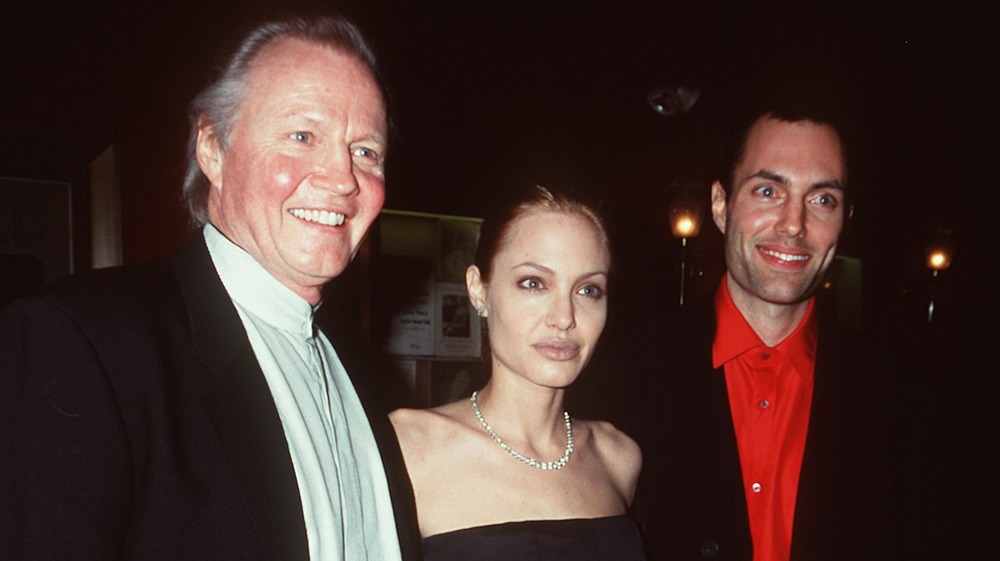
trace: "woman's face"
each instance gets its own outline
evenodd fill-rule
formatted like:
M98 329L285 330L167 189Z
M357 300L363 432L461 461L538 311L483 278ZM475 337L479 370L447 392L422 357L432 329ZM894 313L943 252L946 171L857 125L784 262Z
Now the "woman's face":
M580 214L548 211L533 211L511 223L506 240L494 257L492 275L488 282L480 278L478 267L471 266L467 275L470 295L474 305L485 308L488 320L494 377L512 374L544 387L562 388L571 384L589 361L606 321L607 311L607 294L610 254L602 234L590 219Z

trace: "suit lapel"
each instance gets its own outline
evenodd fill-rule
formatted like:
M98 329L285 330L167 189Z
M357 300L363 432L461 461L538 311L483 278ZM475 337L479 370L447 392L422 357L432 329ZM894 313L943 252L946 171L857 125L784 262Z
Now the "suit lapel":
M202 235L198 234L171 259L188 309L195 349L195 361L203 367L208 389L201 399L245 499L245 505L268 559L308 559L308 547L300 496L287 444L275 404L237 313L214 268Z
M636 397L645 423L634 432L643 448L644 464L641 477L644 487L640 509L648 539L671 549L677 548L695 556L719 546L727 559L750 559L752 551L740 463L724 372L713 368L711 350L715 332L714 306L709 302L686 307L677 317L640 330L640 347L648 355L643 361L649 373ZM677 350L663 353L664 348Z
M851 404L849 371L840 365L845 355L843 350L839 348L835 333L828 329L820 333L817 351L813 397L806 443L797 494L791 556L792 560L801 559L810 541L819 530L824 517L825 508L838 488L837 483L848 462L853 461L853 438L866 428L858 422L864 416L854 407L862 404Z
M691 320L692 332L696 335L688 349L704 349L703 353L688 352L695 362L689 366L695 375L690 377L693 386L687 394L691 396L695 408L701 412L700 423L704 425L697 428L695 433L702 437L693 445L704 447L698 454L708 460L701 464L702 474L692 474L693 480L701 482L695 488L706 494L705 500L711 504L710 511L723 519L715 522L725 528L726 544L734 558L740 558L742 553L749 557L752 550L746 501L743 485L742 471L724 370L713 368L711 351L716 331L715 309L712 300L708 300Z

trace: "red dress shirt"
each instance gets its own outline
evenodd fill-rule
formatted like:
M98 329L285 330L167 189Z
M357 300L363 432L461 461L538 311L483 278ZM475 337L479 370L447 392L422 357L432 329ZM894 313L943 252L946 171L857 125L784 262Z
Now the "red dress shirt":
M810 300L806 314L797 329L775 347L766 347L733 303L724 278L716 295L717 330L713 346L713 365L724 369L743 477L755 561L789 561L797 489L805 445L812 398L817 332L813 313L814 301Z

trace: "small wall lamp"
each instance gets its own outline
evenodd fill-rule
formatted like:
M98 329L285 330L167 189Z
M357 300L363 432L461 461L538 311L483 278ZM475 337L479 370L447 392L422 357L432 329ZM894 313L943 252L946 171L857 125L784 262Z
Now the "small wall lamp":
M930 294L930 298L928 308L928 323L932 322L934 314L936 285L939 273L949 268L952 262L953 248L950 240L951 236L950 230L940 229L935 234L932 240L928 245L926 251L926 265L932 272L932 276Z
M683 197L676 200L671 204L670 213L671 230L674 236L681 239L680 276L680 289L679 302L683 307L685 295L685 282L687 274L687 263L688 259L686 247L688 238L694 237L699 234L702 222L702 205L695 199Z

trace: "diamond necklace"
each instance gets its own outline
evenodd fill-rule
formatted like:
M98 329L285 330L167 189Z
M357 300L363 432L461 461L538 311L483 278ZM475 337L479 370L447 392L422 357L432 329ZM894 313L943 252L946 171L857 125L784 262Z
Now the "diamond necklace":
M559 460L546 462L527 457L518 452L505 443L495 432L482 416L477 403L477 397L478 391L474 391L470 399L473 412L475 416L491 438L496 443L516 459L530 466L543 470L559 470L566 466L574 449L572 427L569 412L564 412L565 425L566 429L566 448L564 454Z

